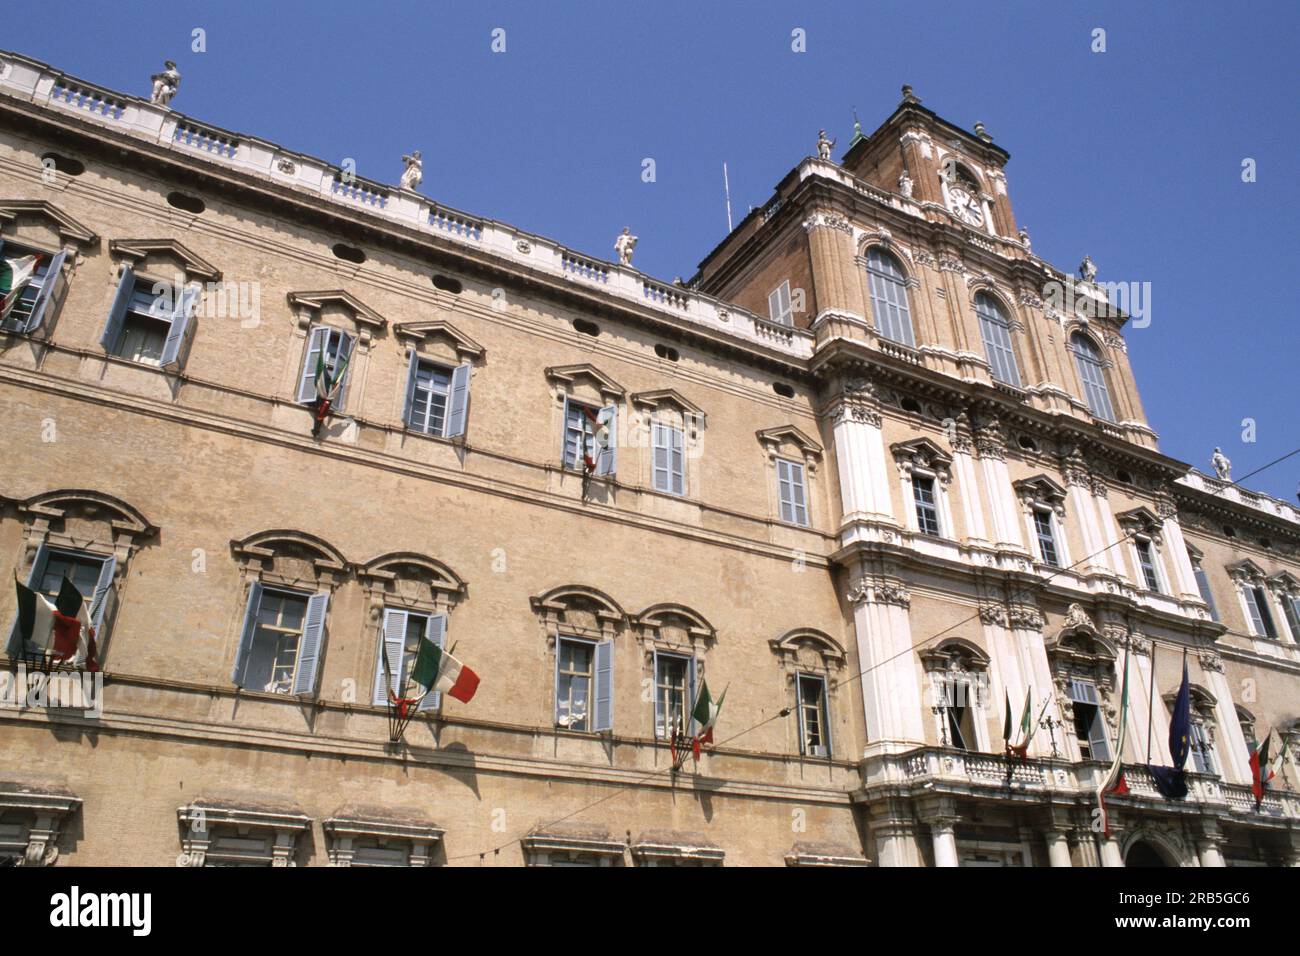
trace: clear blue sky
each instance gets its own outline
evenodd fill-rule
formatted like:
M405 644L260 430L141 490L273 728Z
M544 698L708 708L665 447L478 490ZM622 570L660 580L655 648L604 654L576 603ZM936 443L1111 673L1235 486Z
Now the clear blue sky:
M64 2L7 19L0 47L17 50L100 84L144 95L163 58L176 59L184 79L174 106L188 114L337 162L354 156L361 175L395 183L403 151L424 150L424 193L450 205L505 221L606 258L623 224L641 236L636 265L662 278L687 277L725 232L720 165L729 163L735 218L767 199L778 179L811 151L819 126L847 145L855 106L868 133L893 110L906 81L932 110L966 129L979 119L1012 157L1007 173L1014 207L1038 253L1069 272L1088 252L1106 279L1152 283L1151 326L1127 334L1147 410L1165 452L1206 469L1213 445L1222 445L1238 477L1300 445L1296 373L1300 350L1297 310L1300 134L1297 130L1299 4L974 3L680 2L276 3ZM1246 483L1292 501L1300 474L1299 455ZM1244 157L1256 159L1258 182L1240 181ZM791 30L807 31L807 53L791 52ZM191 52L191 30L206 29L207 52ZM506 30L506 53L491 52L491 30ZM1092 31L1105 28L1107 52L1091 53ZM641 162L656 159L657 182L641 182ZM1256 421L1257 442L1242 443L1242 419Z

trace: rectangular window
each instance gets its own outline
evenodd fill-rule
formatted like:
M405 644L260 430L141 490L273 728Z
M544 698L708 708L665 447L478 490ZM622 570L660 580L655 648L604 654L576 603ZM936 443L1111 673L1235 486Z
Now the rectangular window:
M1288 627L1293 641L1300 643L1300 599L1284 595L1281 599Z
M136 277L132 267L126 266L123 270L100 342L108 353L137 363L166 367L178 366L183 363L194 327L193 316L198 303L200 288L196 285L183 287Z
M338 381L338 390L333 402L334 408L341 409L345 404L344 400L350 377L350 367L355 341L352 335L340 329L319 325L311 327L297 394L297 401L301 403L314 403L318 397L316 380L317 370L323 354L325 367L332 381Z
M809 525L806 501L805 472L803 464L783 459L776 459L777 469L781 520L789 523L805 526Z
M1068 690L1074 715L1074 728L1082 759L1103 761L1111 759L1105 723L1101 713L1100 700L1095 686L1090 680L1070 679Z
M561 637L557 645L556 724L563 728L576 731L588 731L591 727L591 714L593 699L593 665L595 645L590 642Z
M418 359L414 374L414 386L406 423L412 429L426 434L445 436L447 413L451 384L450 370Z
M825 680L821 677L801 674L797 678L800 725L800 753L809 756L826 756L830 754Z
M655 652L655 733L658 738L668 738L674 730L682 734L689 733L691 698L693 679L693 660L680 656Z
M567 469L579 471L585 470L585 457L593 452L594 440L594 429L592 417L596 410L572 401L567 401L566 406L563 456L563 466Z
M1191 734L1190 749L1194 767L1198 773L1213 774L1217 773L1214 763L1211 744L1207 733L1202 723L1194 721L1191 725Z
M1220 618L1208 580L1207 574L1199 564L1194 564L1194 574L1200 595L1207 605L1213 621L1219 622Z
M115 599L113 582L117 566L116 558L72 550L52 549L40 544L26 580L27 587L44 595L52 603L56 603L64 578L69 580L87 603L87 609L96 634L97 661L103 663L108 637L107 625L111 620L111 608ZM31 646L20 647L18 620L15 614L13 627L8 637L7 652L12 658L32 650Z
M1144 582L1146 589L1155 592L1160 592L1160 587L1155 565L1153 546L1149 539L1141 538L1135 538L1135 545Z
M1254 634L1276 640L1277 634L1268 604L1266 593L1262 587L1252 586L1245 586L1244 590L1247 606L1250 613Z
M254 627L245 663L242 686L255 690L281 694L292 693L306 619L308 595L264 589L255 612Z
M654 422L652 426L653 466L653 486L655 490L679 496L684 496L684 481L683 432L680 427Z
M1056 567L1060 566L1059 557L1055 540L1052 511L1045 509L1035 509L1033 514L1036 534L1043 563Z
M788 279L769 295L769 314L772 321L781 324L789 326L793 326L793 313L790 287Z
M26 331L40 300L44 296L53 261L51 256L4 241L0 246L0 289L11 290L15 287L15 270L23 270L24 260L33 255L39 256L25 286L17 292L13 300L9 302L0 322L0 330L22 332ZM57 258L61 267L64 256L60 253Z
M934 536L940 536L940 526L935 494L935 482L933 478L913 475L912 482L918 529L921 533Z

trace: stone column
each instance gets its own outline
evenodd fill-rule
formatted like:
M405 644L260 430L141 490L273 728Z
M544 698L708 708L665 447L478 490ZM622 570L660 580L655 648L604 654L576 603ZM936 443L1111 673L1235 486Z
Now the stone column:
M911 806L903 801L887 800L882 804L871 807L869 823L870 832L874 838L878 865L882 867L916 867L922 865L917 841L917 833Z
M1091 572L1112 573L1112 567L1106 560L1106 555L1098 553L1103 546L1092 493L1091 477L1080 453L1076 452L1063 462L1062 470L1067 490L1068 512L1078 527L1082 539L1083 553L1076 557L1076 562L1082 562L1075 569L1085 573Z
M1023 551L1024 547L1019 518L1019 509L1005 460L1005 440L999 423L994 420L977 431L975 440L989 500L995 545Z
M840 487L842 525L857 519L883 521L894 524L889 487L889 475L882 429L882 420L870 382L859 379L845 380L837 405L832 410L833 430Z
M1122 535L1111 511L1108 499L1108 487L1103 478L1093 476L1090 481L1094 507L1096 511L1100 536L1099 547L1105 549L1097 558L1098 563L1109 567L1122 578L1128 577L1124 560L1124 551L1132 547L1131 543Z
M964 516L968 543L978 546L985 546L989 544L985 527L983 503L976 475L972 454L973 444L964 414L955 423L951 442L952 456L952 472L955 476Z
M1051 867L1071 867L1072 865L1066 830L1053 828L1044 832L1047 845L1049 859Z
M1225 676L1221 655L1209 650L1202 650L1197 656L1206 688L1215 698L1215 746L1214 750L1222 777L1226 782L1242 785L1250 784L1254 778L1249 765L1247 744L1235 709L1233 689Z
M830 210L818 210L802 223L807 233L814 285L815 303L807 302L809 311L814 305L818 313L833 311L847 313L857 318L865 318L865 304L862 292L862 283L855 270L855 252L852 246L853 229L848 220L837 212ZM806 321L812 322L813 315L805 314Z
M1197 841L1200 863L1201 867L1226 867L1220 848L1223 841L1223 835L1216 821L1208 820L1203 823L1203 831Z
M1165 492L1158 497L1156 504L1157 513L1162 520L1161 536L1164 543L1164 548L1173 571L1171 584L1176 595L1183 600L1203 601L1182 531L1177 518L1177 508L1172 496Z
M854 607L854 630L862 669L861 690L869 744L866 750L876 753L899 753L924 745L925 739L917 659L912 644L909 616L910 595L899 579L869 569L865 565L860 568L860 576L846 597Z
M949 808L934 814L927 819L931 832L935 867L951 868L959 865L954 829L957 818Z
M1101 866L1106 867L1124 867L1124 861L1121 853L1117 834L1113 829L1110 835L1102 834L1099 838L1100 844Z

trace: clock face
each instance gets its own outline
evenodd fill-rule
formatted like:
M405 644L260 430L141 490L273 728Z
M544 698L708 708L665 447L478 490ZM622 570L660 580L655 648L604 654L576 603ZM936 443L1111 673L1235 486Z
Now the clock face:
M984 217L978 198L970 193L963 185L951 185L948 190L949 200L949 208L954 215L966 224L978 227L983 225Z

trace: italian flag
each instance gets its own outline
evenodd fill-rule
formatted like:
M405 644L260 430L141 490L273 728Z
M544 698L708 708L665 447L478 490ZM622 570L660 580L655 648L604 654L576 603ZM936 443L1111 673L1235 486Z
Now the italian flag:
M24 289L31 283L41 256L37 254L13 259L4 258L0 259L0 309L0 322L7 318L10 312L19 300Z
M478 675L431 641L422 638L412 673L409 679L415 688L414 698L422 698L431 692L445 693L467 704L472 699L481 680Z
M612 439L608 416L603 411L598 411L589 407L584 407L584 412L591 425L593 434L592 448L583 450L583 459L585 470L589 473L594 471L596 467L596 457L601 450L609 446Z
M1004 725L1004 742L1009 757L1013 755L1023 760L1026 758L1028 747L1033 735L1034 725L1032 713L1032 687L1027 692L1019 728L1020 744L1011 744L1012 732L1012 712L1008 692L1004 690L1006 702Z
M701 688L691 715L697 725L697 732L692 742L693 757L698 761L701 751L701 744L714 742L713 731L724 699L726 691L715 701L710 694L706 681L701 681Z
M346 354L339 356L336 367L331 370L326 359L325 349L323 347L319 354L314 376L314 381L317 398L315 418L313 428L313 436L318 435L324 421L330 412L332 404L337 397L346 372L350 356Z
M1123 750L1126 737L1129 688L1129 653L1126 648L1119 720L1119 725L1113 762L1106 776L1098 788L1097 795L1103 831L1107 837L1111 835L1104 799L1106 793L1125 795L1129 793L1122 766Z
M1270 760L1270 748L1273 730L1271 729L1261 745L1253 749L1250 758L1250 766L1252 774L1252 791L1255 799L1257 811L1262 804L1265 792L1281 765L1285 750L1280 747L1277 756Z
M98 670L94 630L84 597L68 579L64 578L57 600L52 603L42 594L27 587L15 579L18 610L18 629L25 648L29 643L40 652L50 654L52 661L58 662L71 660L75 666L84 667L93 672Z

